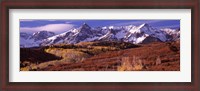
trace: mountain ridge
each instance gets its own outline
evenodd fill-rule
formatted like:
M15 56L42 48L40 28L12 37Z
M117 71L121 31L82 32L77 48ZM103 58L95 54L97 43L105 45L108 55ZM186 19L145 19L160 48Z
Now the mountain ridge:
M20 47L25 47L41 46L45 46L62 43L69 44L75 44L81 42L101 41L120 41L127 42L135 44L146 43L148 43L156 41L162 42L175 41L180 39L180 28L178 29L172 29L168 28L164 29L158 29L154 28L148 24L146 23L142 24L138 26L133 25L121 26L111 26L94 28L85 23L83 23L80 27L72 29L60 34L55 35L55 33L49 32L44 30L33 34L34 35L26 35L25 33L21 34L20 32ZM30 41L36 43L32 43L33 45L31 46L31 43L24 43L25 40L30 42L29 40L32 39L34 39L34 41ZM38 36L34 36L35 34L39 34ZM30 36L30 38L27 38L27 36ZM40 33L45 33L43 34ZM39 35L39 39L38 37Z

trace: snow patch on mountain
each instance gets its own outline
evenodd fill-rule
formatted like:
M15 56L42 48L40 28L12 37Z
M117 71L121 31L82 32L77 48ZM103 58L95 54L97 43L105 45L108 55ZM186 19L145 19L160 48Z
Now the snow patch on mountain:
M22 32L21 34L20 32L20 47L35 47L40 46L40 45L43 41L43 40L47 38L55 35L55 33L51 32L50 32L43 30L44 31L40 31L32 34L33 35L26 33Z

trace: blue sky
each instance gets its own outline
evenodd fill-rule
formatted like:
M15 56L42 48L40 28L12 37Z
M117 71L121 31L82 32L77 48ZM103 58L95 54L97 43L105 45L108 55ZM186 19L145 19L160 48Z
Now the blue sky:
M152 26L152 27L159 28L179 28L180 26L180 20L33 20L28 19L24 20L20 20L20 31L23 32L29 32L31 33L43 30L51 31L57 33L61 33L73 28L76 28L80 26L84 23L87 23L89 26L94 27L112 26L116 26L131 25L136 25L136 26L140 25L144 23L146 23Z

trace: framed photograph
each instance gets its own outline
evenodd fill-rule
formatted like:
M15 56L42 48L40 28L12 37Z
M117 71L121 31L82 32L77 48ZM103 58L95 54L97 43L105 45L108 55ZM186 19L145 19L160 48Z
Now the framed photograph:
M78 0L56 1L52 0L47 2L38 0L36 1L15 1L10 0L1 2L1 70L1 80L2 90L25 90L29 89L36 90L119 90L166 91L199 91L199 57L199 9L199 0L177 0L173 1L167 0L159 1L147 0L138 1L120 0L113 0L109 1L103 0L91 1L93 0L84 1Z

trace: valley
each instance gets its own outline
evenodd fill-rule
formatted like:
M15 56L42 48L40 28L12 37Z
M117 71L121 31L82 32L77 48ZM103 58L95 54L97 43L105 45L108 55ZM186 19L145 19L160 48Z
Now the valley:
M28 55L33 55L28 57L22 56L20 56L21 61L20 68L21 71L180 71L180 44L179 40L174 42L169 42L165 43L161 42L154 42L147 44L139 44L137 45L129 43L111 42L84 42L73 45L72 44L68 45L60 45L48 46L40 48L21 48L20 50L20 55L22 55L21 53L24 53L24 49L28 49L30 51L25 53ZM39 51L41 52L34 53L35 50ZM45 58L47 60L42 60Z

